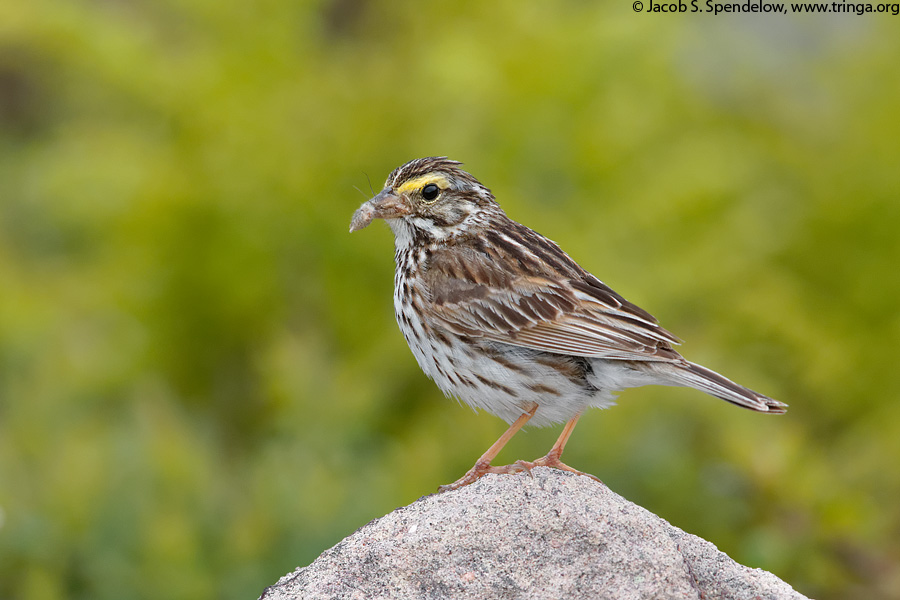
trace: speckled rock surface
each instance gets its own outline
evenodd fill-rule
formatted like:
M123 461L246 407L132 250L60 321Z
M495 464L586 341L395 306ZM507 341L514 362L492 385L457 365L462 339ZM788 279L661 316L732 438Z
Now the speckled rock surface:
M765 600L805 598L771 573L739 565L703 539L686 533L590 479L547 468L535 468L532 475L490 475L461 490L425 497L366 525L323 554L310 565L285 576L262 593L262 600L337 599L574 599L705 599Z

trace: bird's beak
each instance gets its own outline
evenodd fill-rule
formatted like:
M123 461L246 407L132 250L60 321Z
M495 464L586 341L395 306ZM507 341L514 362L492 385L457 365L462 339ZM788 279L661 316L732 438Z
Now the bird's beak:
M397 218L410 213L409 209L402 197L397 195L391 189L385 189L370 200L361 205L354 213L351 221L350 228L350 233L364 228L370 224L372 220L377 218L386 219Z

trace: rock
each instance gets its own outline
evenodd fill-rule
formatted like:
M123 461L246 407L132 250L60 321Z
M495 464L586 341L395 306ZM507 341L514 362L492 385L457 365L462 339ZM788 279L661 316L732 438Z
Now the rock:
M699 599L772 600L805 598L771 573L737 564L709 542L686 533L589 478L546 468L536 468L529 474L489 475L461 490L426 497L371 522L324 553L310 565L287 575L265 590L260 600L375 599L577 599Z

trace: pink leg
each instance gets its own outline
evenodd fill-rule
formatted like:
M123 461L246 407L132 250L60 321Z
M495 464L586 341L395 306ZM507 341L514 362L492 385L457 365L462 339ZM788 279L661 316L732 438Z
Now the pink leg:
M561 434L547 455L532 462L518 460L516 463L521 469L529 471L537 466L542 466L554 468L574 473L587 476L599 482L600 481L597 477L577 470L563 463L560 458L567 442L581 414L579 414L567 422Z
M453 483L439 487L439 492L445 492L463 487L472 483L484 475L490 473L512 473L511 466L492 467L491 462L508 442L536 412L538 407L536 404L530 411L523 413L491 447L478 459L473 467L462 477Z

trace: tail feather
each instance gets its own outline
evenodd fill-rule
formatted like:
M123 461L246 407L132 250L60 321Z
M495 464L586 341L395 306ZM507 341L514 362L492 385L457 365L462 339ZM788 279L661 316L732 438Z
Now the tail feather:
M667 363L666 373L674 384L697 389L715 397L745 408L757 411L778 414L785 413L788 405L780 402L742 386L709 369L697 364L685 361L684 363Z

